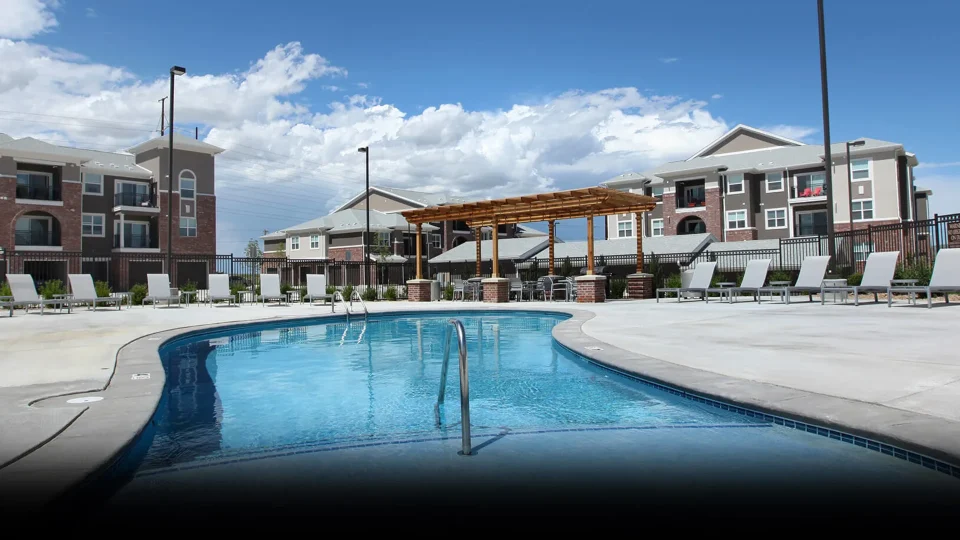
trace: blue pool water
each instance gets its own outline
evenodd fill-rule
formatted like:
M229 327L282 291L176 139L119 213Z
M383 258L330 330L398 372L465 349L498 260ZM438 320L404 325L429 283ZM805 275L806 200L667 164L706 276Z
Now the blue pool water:
M876 481L915 481L957 494L958 483L944 475L875 452L678 397L592 364L554 343L551 331L566 315L529 312L450 312L372 318L370 322L316 319L308 324L273 323L187 337L167 344L160 350L167 376L165 392L152 423L122 464L125 485L113 499L123 504L158 493L176 494L177 500L223 485L238 493L251 486L273 503L297 485L306 490L328 489L338 496L364 482L404 486L456 479L462 487L484 481L517 490L552 482L578 482L623 483L630 491L643 484L649 494L670 488L703 489L719 486L774 485L796 492L797 488L846 485L872 490ZM470 367L471 423L477 455L467 458L456 456L460 441L459 383L454 345L439 428L435 416L445 335L450 317L461 319L466 331Z

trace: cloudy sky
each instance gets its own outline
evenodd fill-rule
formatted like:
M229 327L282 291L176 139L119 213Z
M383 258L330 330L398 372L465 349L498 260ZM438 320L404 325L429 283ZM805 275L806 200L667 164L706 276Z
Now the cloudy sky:
M653 7L625 3L591 10L582 2L489 2L462 8L441 2L381 3L272 2L265 13L263 3L171 0L162 6L102 0L0 0L0 132L104 150L115 150L159 134L160 99L168 94L167 71L175 63L189 70L176 84L176 126L229 150L218 158L219 251L239 253L248 238L321 215L363 188L363 157L356 148L371 145L372 184L484 198L594 185L613 176L686 157L739 122L810 142L822 141L815 2L774 3L742 0L735 11L710 2L679 1ZM958 135L960 112L955 100L956 70L924 68L955 64L960 38L946 27L960 14L954 5L924 0L913 2L911 18L897 19L879 1L828 2L832 132L835 141L865 136L901 142L920 157L919 184L934 189L934 209L942 213L960 211ZM564 222L559 235L572 241L586 235L582 222ZM178 24L163 24L169 12Z

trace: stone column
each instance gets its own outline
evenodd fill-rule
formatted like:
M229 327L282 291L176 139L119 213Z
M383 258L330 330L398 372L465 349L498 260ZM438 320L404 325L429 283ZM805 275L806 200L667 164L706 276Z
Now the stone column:
M655 297L654 277L652 274L644 273L635 273L627 276L627 290L629 299L651 299Z
M483 292L483 301L490 303L504 303L509 302L509 279L505 278L494 277L482 280Z
M605 302L605 296L606 276L600 275L585 275L574 278L577 289L577 303L601 303Z
M413 302L427 302L431 301L431 287L432 281L427 279L414 279L407 281L407 291L408 301Z

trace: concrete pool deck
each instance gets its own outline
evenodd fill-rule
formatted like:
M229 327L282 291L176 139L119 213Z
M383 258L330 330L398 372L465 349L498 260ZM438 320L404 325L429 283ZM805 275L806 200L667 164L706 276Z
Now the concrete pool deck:
M949 338L960 320L960 306L925 307L873 305L775 304L627 301L599 305L532 302L492 305L456 302L417 304L402 302L370 304L371 312L453 309L550 309L577 313L574 321L555 328L556 339L576 352L638 375L711 397L876 438L956 464L960 463L960 357L949 352ZM98 418L99 403L69 405L66 397L45 400L55 395L100 393L106 386L114 395L130 385L131 374L139 370L157 372L156 346L169 337L193 327L250 321L292 319L330 314L329 307L307 306L271 307L248 305L238 308L195 306L179 309L136 308L120 311L78 311L70 315L24 315L0 319L0 434L0 485L24 483L56 457L65 471L83 472L83 466L68 459L98 446L97 428L134 437L153 412L163 375L122 395L124 406ZM161 339L135 341L144 336L163 332ZM117 358L121 347L129 358Z

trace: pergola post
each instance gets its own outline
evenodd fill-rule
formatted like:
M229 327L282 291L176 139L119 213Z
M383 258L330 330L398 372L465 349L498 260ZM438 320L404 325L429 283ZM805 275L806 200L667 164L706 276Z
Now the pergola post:
M476 265L475 276L479 278L482 274L481 249L482 227L475 227L476 249Z
M630 299L646 299L653 298L655 294L654 283L654 275L645 273L644 272L643 234L638 226L636 231L636 272L627 276L627 293ZM643 219L643 214L637 214L637 220Z
M548 255L549 256L548 263L548 275L553 276L555 268L554 246L555 242L555 220L548 220L548 238L549 242Z
M496 278L500 277L499 268L498 245L498 226L497 219L495 216L492 221L492 226L493 230L492 235L492 276L490 277Z
M421 238L422 224L417 222L416 227L416 279L422 279L422 245Z
M601 303L605 301L606 293L606 276L593 274L595 270L594 263L594 226L593 214L586 215L587 223L587 266L586 275L579 276L575 278L577 290L577 301L584 303Z
M644 258L643 249L643 236L638 229L636 232L636 273L639 274L643 273L643 262ZM640 214L639 218L643 218Z
M594 275L594 237L593 239L594 228L593 215L588 215L587 218L587 270L586 275Z
M422 272L422 223L416 223L416 279L407 281L407 297L410 302L428 302L432 300L431 292L432 280L423 279Z

